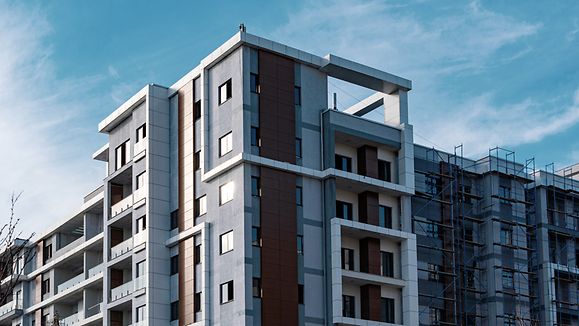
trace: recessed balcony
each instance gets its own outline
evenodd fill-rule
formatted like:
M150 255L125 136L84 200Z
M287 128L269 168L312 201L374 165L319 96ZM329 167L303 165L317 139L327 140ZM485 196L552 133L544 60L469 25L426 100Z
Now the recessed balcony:
M112 260L129 252L132 251L133 247L133 239L132 237L128 239L127 239L111 248L110 253L110 259Z
M17 300L19 301L11 301L1 306L0 307L0 324L4 324L8 322L11 322L12 319L21 315L22 315L22 313L23 305L21 300Z

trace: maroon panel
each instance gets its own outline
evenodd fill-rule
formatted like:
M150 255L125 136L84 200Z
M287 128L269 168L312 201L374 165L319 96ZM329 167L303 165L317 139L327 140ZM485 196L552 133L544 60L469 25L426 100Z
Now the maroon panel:
M380 275L380 239L368 237L360 240L360 271L366 273Z
M368 284L360 287L361 299L361 315L362 319L376 321L380 321L380 309L381 289L379 285Z
M358 194L359 204L359 222L375 225L379 225L379 206L378 193L368 191Z
M378 178L378 167L377 148L373 146L365 145L358 149L358 174L374 178Z
M296 176L289 173L261 167L261 181L262 196L260 201L261 215L261 234L262 238L261 261L262 291L262 325L298 325L298 319L297 233L295 192L296 184Z

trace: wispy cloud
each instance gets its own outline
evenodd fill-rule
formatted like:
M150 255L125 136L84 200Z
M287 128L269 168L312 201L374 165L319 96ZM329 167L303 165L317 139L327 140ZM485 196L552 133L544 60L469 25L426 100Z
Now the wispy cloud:
M106 78L105 74L77 79L58 79L51 57L53 49L45 41L51 30L51 26L41 11L32 7L25 7L17 2L0 2L0 87L0 148L2 152L0 163L0 222L7 216L9 195L13 191L24 191L16 211L22 218L27 231L37 231L65 217L82 203L82 196L97 185L104 173L104 168L89 161L95 139L94 129L80 128L98 102L89 91Z

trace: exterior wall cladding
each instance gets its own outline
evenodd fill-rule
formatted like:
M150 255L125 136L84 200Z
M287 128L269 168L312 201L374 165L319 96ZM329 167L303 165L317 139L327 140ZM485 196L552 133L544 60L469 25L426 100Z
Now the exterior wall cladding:
M451 154L415 145L408 117L407 94L412 85L408 80L331 55L322 58L240 31L170 88L149 84L99 124L99 131L109 135L109 142L93 155L107 166L103 185L87 196L78 212L29 243L37 257L23 269L21 259L14 263L14 272L21 276L12 296L0 308L0 325L50 325L57 314L61 325L469 325L578 325L579 312L579 240L579 184L576 167L557 172L536 171L532 160L517 164L512 152L496 148L480 160L463 159L460 146ZM327 84L331 76L372 90L377 93L345 110L329 109ZM383 124L363 117L374 109L384 111Z

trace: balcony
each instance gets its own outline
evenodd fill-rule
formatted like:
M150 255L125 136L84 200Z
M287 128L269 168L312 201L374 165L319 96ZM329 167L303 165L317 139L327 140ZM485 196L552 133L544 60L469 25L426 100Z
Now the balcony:
M69 326L78 325L80 322L80 317L79 313L76 313L60 320L59 323L60 326Z
M89 269L88 273L88 277L90 278L102 272L103 270L103 265L102 263L98 265L90 269Z
M111 302L114 301L118 300L131 294L134 290L134 287L133 282L132 280L112 289L111 290Z
M84 239L81 235L81 237L77 239L65 246L57 250L54 254L51 260L55 260L56 258L60 257L74 249L78 247L83 243L84 243Z
M144 289L146 285L146 277L147 276L143 275L136 278L135 277L134 284L134 290L137 291L141 289Z
M111 248L110 255L110 259L112 260L133 250L133 238L130 238L126 240L115 246Z
M3 323L10 322L14 318L21 315L22 313L22 302L20 299L18 302L14 301L9 302L0 307L0 323L5 324Z
M60 293L79 284L85 280L84 273L82 273L65 282L61 284L57 287L57 293Z
M133 194L131 194L126 197L117 203L111 206L111 218L132 207L133 203Z

